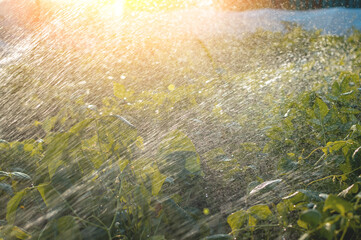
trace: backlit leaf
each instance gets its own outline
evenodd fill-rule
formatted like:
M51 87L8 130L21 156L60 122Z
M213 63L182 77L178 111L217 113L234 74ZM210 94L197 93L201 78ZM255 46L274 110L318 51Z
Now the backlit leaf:
M114 96L115 96L120 99L123 99L126 95L125 96L126 91L125 86L121 84L117 83L114 83L113 86L113 90Z
M347 188L343 190L343 191L338 194L339 197L345 197L352 194L356 194L359 190L359 185L360 184L356 183L354 184L353 184Z
M21 191L16 193L8 202L7 204L6 219L9 224L14 224L15 221L16 211L20 202L25 195L27 190L28 189L25 189Z
M42 126L45 132L50 132L53 128L55 125L57 120L57 116L52 117L48 118L43 122Z
M72 239L76 240L77 239L81 240L81 236L79 228L77 223L73 217L71 216L66 216L59 218L57 221L57 230L59 233L59 234L56 238L57 240Z
M24 230L16 226L13 226L10 231L10 234L9 232L10 237L16 237L14 238L24 240L26 239L30 239L31 237L31 235Z
M333 210L339 213L344 216L345 216L346 213L352 211L353 209L353 207L351 203L339 197L333 195L329 195L325 202L323 210L325 211L328 210Z
M337 151L346 145L348 143L345 141L337 141L335 142L328 142L327 145L328 149L330 153Z
M318 98L317 97L315 103L314 107L314 111L316 116L322 120L325 118L329 111L329 109L327 105L322 99Z
M122 159L118 161L118 165L120 169L120 170L122 173L127 166L128 166L129 162L129 160L127 159Z
M138 136L135 143L136 143L136 145L139 149L144 150L144 141L142 137Z
M320 212L316 210L312 209L308 210L307 210L301 213L300 218L300 220L308 224L313 227L315 227L321 223L321 220L322 216Z
M307 223L306 223L301 220L297 220L298 227L299 225L301 228L308 229L308 227Z
M289 201L293 205L301 202L312 201L320 201L321 199L318 195L318 193L308 190L300 189L299 190L290 195L283 198L283 200L285 200Z
M156 166L152 175L152 194L153 196L157 196L161 189L164 182L166 178L166 176L160 173L159 169Z
M271 217L272 213L268 206L266 205L257 205L253 206L247 210L248 213L257 219L262 220L266 220L270 215Z
M104 144L109 143L114 144L112 143L117 142L123 146L123 148L127 148L131 144L135 142L138 136L136 127L131 123L123 117L118 115L110 115L106 116L101 116L99 123L99 127L100 139Z
M248 222L248 226L250 226L252 231L254 230L254 228L257 224L257 219L251 215L249 215Z
M94 168L97 169L99 169L103 163L103 159L101 155L97 154L98 155L95 155L91 157L90 156L90 161L94 164Z
M70 128L69 132L73 133L74 134L78 133L88 126L93 120L94 119L86 119L76 124Z
M250 195L258 193L263 193L267 192L271 190L284 180L281 179L278 179L274 180L266 181L256 186L250 193Z
M47 197L46 197L49 190L49 185L44 183L45 184L41 184L37 186L36 187L40 194L43 200L48 207L49 204L47 200Z
M128 90L126 89L124 85L118 83L114 83L113 86L113 90L114 96L118 98L119 99L126 99L130 97L134 94L134 91Z
M247 212L243 210L239 210L239 211L233 213L227 217L227 222L231 228L232 230L232 232L234 232L238 229L239 229L243 226L245 222L248 218L248 216Z
M161 143L159 149L159 154L162 161L159 167L162 169L169 170L173 174L177 174L184 170L194 173L200 172L201 168L200 163L200 158L192 142L183 132L179 131L173 131L164 138Z
M24 144L24 151L29 152L31 152L33 150L34 146L33 144Z
M43 159L46 164L47 162L50 179L51 178L52 178L56 171L59 166L63 164L62 157L63 154L66 150L68 146L69 139L72 134L70 133L60 133L55 135L47 147L45 151L44 157Z

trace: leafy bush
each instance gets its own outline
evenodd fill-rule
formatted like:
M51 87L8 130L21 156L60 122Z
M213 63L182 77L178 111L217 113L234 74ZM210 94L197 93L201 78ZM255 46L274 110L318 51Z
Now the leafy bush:
M274 33L259 31L240 40L228 40L213 39L205 43L199 40L176 40L172 45L160 39L147 39L136 46L144 46L140 51L123 41L119 51L99 51L107 48L108 41L100 42L97 53L93 56L78 49L56 48L49 50L46 42L41 42L24 60L25 64L4 67L4 79L14 79L6 83L4 89L12 94L4 108L3 126L10 126L2 134L7 140L0 141L0 198L3 203L0 210L0 239L185 239L276 238L332 238L356 239L359 233L360 141L361 132L360 117L360 33L356 32L347 38L321 35L318 31L309 32L293 26L287 33ZM25 103L19 101L26 96L33 100ZM169 49L173 49L178 55L169 56ZM11 121L15 116L25 120L17 122ZM37 67L40 55L44 64ZM181 63L177 57L187 59ZM29 130L30 135L21 135Z

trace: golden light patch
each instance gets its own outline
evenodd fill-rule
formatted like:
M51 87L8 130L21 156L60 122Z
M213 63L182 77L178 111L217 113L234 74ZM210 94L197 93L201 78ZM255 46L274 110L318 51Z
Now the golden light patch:
M203 211L204 216L205 215L209 215L210 214L210 210L208 208L204 208Z
M175 89L175 85L171 84L168 86L168 90L170 91L174 91Z

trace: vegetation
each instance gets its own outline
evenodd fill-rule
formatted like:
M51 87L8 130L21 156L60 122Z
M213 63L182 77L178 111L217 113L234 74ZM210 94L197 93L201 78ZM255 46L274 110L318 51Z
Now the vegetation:
M325 36L316 31L309 32L291 25L286 33L274 33L259 31L241 39L212 39L207 42L189 37L169 41L159 38L131 40L124 37L114 45L116 37L100 36L93 53L78 45L41 40L19 64L6 65L1 76L4 81L3 94L8 96L2 107L2 138L0 146L0 239L266 239L281 237L285 239L357 239L360 234L361 160L360 48L361 34L356 31L347 37Z

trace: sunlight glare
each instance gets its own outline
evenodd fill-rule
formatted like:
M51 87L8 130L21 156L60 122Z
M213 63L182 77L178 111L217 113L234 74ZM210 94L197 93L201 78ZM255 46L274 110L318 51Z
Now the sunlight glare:
M39 0L45 2L50 2L54 5L81 6L98 7L96 8L103 7L107 7L105 8L111 7L116 14L116 15L120 15L124 12L124 8L128 8L134 10L142 10L150 11L162 9L169 9L183 7L187 8L191 6L204 7L208 7L213 4L213 0Z

